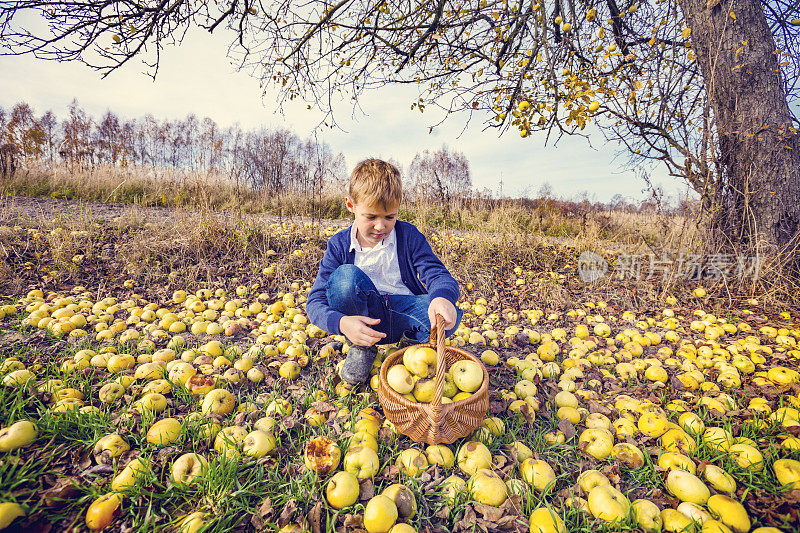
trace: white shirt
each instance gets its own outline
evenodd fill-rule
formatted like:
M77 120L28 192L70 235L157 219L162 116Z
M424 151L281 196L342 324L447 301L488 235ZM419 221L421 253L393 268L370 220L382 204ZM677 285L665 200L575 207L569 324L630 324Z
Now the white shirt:
M355 250L354 264L368 276L381 294L406 295L413 294L402 281L397 253L397 245L395 229L373 248L363 248L356 238L357 230L356 224L352 224L350 235L350 250Z

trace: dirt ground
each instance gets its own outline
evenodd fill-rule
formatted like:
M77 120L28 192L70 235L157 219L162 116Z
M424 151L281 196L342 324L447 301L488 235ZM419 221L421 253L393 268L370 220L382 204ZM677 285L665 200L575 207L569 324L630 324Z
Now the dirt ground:
M15 196L0 197L0 212L7 223L15 224L24 221L34 221L44 219L51 219L57 216L82 216L94 220L111 221L119 217L127 217L161 223L185 219L187 214L192 214L191 210L132 204L109 203ZM276 223L289 222L298 224L312 221L310 217L258 214L250 216L266 225ZM351 223L346 219L319 219L314 221L326 226L345 227ZM217 210L214 215L221 218L234 218L238 213Z

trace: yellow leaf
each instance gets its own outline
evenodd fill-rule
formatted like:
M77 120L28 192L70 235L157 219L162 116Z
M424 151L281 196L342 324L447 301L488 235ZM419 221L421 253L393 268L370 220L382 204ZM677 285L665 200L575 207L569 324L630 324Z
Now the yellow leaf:
M729 15L734 21L736 20L736 16L734 12L732 10L729 14Z

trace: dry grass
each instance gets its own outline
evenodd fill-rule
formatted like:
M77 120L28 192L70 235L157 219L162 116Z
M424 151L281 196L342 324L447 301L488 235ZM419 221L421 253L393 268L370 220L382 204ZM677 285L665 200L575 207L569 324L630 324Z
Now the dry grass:
M341 192L329 187L316 196L291 192L254 191L233 182L227 174L198 175L173 169L146 168L105 165L90 169L60 165L32 165L1 184L4 195L38 197L154 206L195 208L252 213L266 213L288 218L305 217L325 220L347 218L349 214L344 207ZM665 236L653 213L627 213L576 208L574 204L550 199L533 204L529 201L507 200L500 201L477 197L459 200L457 205L446 206L427 200L403 202L399 217L423 227L502 233L540 234L557 239L578 238L632 245L648 240L660 240ZM681 217L673 216L668 225L669 232L684 225Z

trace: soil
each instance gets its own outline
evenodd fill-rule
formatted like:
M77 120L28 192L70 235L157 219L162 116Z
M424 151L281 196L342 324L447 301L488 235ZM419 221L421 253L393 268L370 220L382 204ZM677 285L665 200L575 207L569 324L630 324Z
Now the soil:
M83 216L93 220L110 221L118 217L127 217L161 223L184 219L186 214L200 213L200 209L194 210L179 208L112 203L17 196L0 197L0 219L11 225L26 221L35 221L43 219L51 219L57 216ZM264 214L252 214L252 218L266 224L289 222L298 224L313 221L310 217L298 216L284 216ZM346 219L317 219L312 222L317 222L325 226L345 227L351 223ZM231 211L214 211L217 217L232 219L239 217L238 213Z

